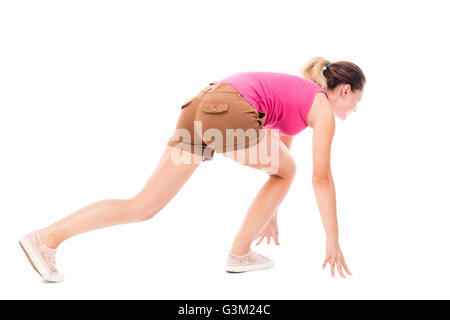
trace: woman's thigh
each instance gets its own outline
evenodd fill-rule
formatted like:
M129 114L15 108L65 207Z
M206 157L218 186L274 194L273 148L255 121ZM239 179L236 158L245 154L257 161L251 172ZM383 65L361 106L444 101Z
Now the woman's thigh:
M295 161L287 148L272 131L264 128L265 131L262 139L260 142L245 149L227 151L220 153L222 155L239 163L252 168L263 170L270 175L276 175L280 177L289 177L295 175Z

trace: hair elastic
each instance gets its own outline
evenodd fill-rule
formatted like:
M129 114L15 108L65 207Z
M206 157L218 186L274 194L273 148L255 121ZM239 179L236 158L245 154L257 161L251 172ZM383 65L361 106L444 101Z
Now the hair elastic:
M328 61L328 64L326 66L327 70L332 64L331 60L329 63Z

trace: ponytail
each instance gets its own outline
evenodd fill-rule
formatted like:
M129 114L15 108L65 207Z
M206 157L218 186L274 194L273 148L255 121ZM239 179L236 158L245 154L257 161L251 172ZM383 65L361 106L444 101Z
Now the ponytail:
M317 56L309 60L304 66L300 73L302 77L315 83L324 89L328 89L332 90L340 84L350 84L352 92L363 89L366 83L366 79L361 69L354 63L346 61L331 62L323 57Z

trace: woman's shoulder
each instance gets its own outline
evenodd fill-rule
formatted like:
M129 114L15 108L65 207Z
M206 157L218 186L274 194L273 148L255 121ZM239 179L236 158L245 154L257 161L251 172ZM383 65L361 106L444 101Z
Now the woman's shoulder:
M315 95L314 99L307 117L307 123L310 127L314 127L314 123L315 123L317 119L323 118L327 118L334 117L334 112L330 102L326 93L322 91L318 91Z

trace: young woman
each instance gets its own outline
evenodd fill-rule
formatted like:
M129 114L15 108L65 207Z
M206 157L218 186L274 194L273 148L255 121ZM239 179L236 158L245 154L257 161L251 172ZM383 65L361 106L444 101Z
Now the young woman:
M182 105L174 134L170 138L157 166L143 189L130 199L107 199L92 203L47 227L31 232L19 241L21 246L35 270L47 281L56 282L63 280L63 274L58 271L55 264L56 247L67 239L81 233L105 227L121 224L148 220L161 210L177 193L203 161L213 159L215 151L246 166L267 171L268 178L249 208L227 256L225 270L229 272L240 272L265 269L275 265L271 259L253 251L250 244L259 237L258 245L266 236L268 245L272 237L278 246L277 209L287 193L295 175L296 165L289 151L294 136L310 125L313 129L313 164L312 181L318 206L326 234L326 255L322 268L328 263L333 277L335 265L341 277L345 277L344 272L351 275L339 246L334 183L330 169L330 151L335 128L335 115L344 120L361 99L366 81L364 74L358 66L348 61L331 62L321 57L314 57L304 67L300 76L271 72L241 72L212 83Z

